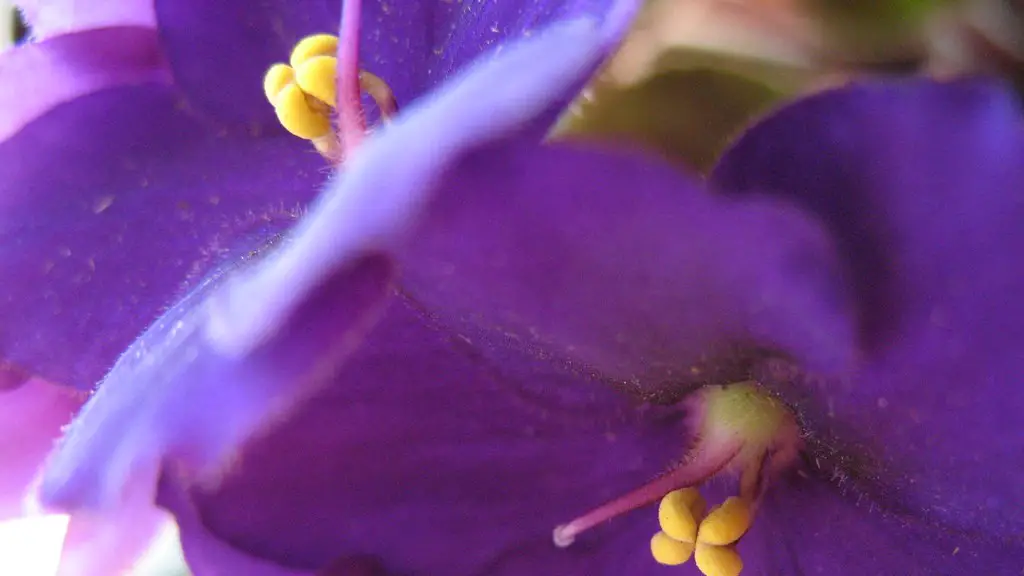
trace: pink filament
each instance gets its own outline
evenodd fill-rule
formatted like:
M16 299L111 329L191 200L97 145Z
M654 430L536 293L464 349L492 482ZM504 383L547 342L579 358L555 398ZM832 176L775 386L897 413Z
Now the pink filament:
M576 536L606 521L638 508L655 502L673 490L697 485L725 468L739 453L743 445L742 440L737 439L711 450L699 450L690 461L680 465L640 487L616 499L604 504L565 524L556 527L553 534L554 543L560 547L566 547L572 544Z
M339 123L339 131L344 149L348 155L360 145L365 135L366 127L361 104L361 93L359 75L359 44L361 9L361 0L345 0L343 4L337 63L337 84Z

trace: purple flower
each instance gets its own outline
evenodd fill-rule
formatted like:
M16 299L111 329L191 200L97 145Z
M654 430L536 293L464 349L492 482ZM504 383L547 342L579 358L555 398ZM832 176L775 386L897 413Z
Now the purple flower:
M1024 338L1018 307L1024 278L1014 256L1024 242L1020 113L1010 96L983 82L902 81L849 87L797 102L752 129L726 154L705 188L657 160L609 148L536 143L536 127L563 103L605 53L621 26L584 19L557 26L503 49L408 109L355 153L298 225L275 243L272 217L231 243L218 243L206 263L245 254L213 275L182 286L185 295L132 344L105 378L48 467L41 494L49 504L73 510L116 511L126 495L155 496L176 518L195 573L304 574L332 565L339 573L634 574L671 573L651 560L647 542L658 527L653 513L627 512L579 534L567 549L553 544L552 529L669 471L674 480L700 467L702 481L745 451L716 436L737 426L707 400L718 385L755 380L792 410L805 434L784 441L803 455L774 476L756 471L758 517L737 548L753 573L903 574L1012 573L1024 568L1022 490L1014 477L1024 455L1024 435L1016 418L1024 398L1013 386ZM74 351L46 352L4 332L4 356L52 378L102 369L114 356L81 339L83 318L130 340L118 317L137 329L146 322L67 281L80 313L16 293L9 297L29 319L3 308L7 326L39 327ZM153 175L195 178L166 184L164 196L201 188L203 174L224 190L231 175L285 187L319 186L257 152L204 164L224 143L181 141L178 171L154 160ZM192 268L177 269L167 247L156 264L123 254L119 298L131 298L134 275L155 269L139 299L154 314ZM47 215L63 204L31 204L22 190L45 176L37 169L3 196ZM198 217L177 225L192 238L137 238L194 248L205 233ZM56 110L17 133L20 139L48 119L63 134L69 120ZM102 186L112 177L83 170L77 177ZM141 201L125 215L149 214L150 204ZM17 238L49 238L26 227ZM121 157L106 149L93 163Z
M3 274L6 281L0 314L0 388L4 389L3 425L9 432L0 446L4 472L2 503L4 518L20 513L24 493L45 453L85 397L72 389L91 389L135 337L181 295L195 288L213 268L249 252L291 224L330 173L307 144L283 132L259 90L266 67L306 34L335 29L341 2L231 3L197 7L184 3L111 2L84 10L70 2L24 3L36 42L1 55L0 70L5 88L0 91L0 156L5 167L0 204ZM364 8L363 42L367 68L384 75L398 98L408 104L490 44L525 33L560 14L601 14L606 3L583 1L567 4L457 6L451 3L415 3L394 14L391 6L375 3ZM76 516L70 526L65 554L85 573L109 574L131 561L159 519L141 505L122 509L121 525ZM31 374L70 386L63 391Z

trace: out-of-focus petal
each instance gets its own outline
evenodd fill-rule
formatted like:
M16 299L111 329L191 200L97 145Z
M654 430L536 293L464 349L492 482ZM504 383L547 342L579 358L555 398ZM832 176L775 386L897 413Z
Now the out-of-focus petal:
M13 3L20 8L29 27L33 38L37 40L61 34L76 32L92 28L100 28L116 26L140 26L150 28L155 27L155 17L152 0L18 0Z
M63 538L67 528L68 520L66 515L55 514L43 516L29 516L0 523L0 571L5 574L15 574L27 576L49 576L55 573L58 568L60 551Z
M40 491L42 505L74 513L83 511L107 514L119 507L129 492L147 490L151 500L163 465L170 460L204 478L214 478L248 437L284 418L294 405L322 384L344 357L358 344L384 298L392 270L385 258L371 257L351 262L331 275L287 320L274 323L274 331L243 353L225 352L210 338L210 326L219 309L209 297L225 286L212 279L166 313L125 352L80 413L47 465ZM261 301L248 302L249 315L263 315Z
M438 85L467 63L493 46L535 33L553 21L589 17L613 27L624 27L640 3L633 0L529 0L525 2L507 2L496 0L468 3L433 0L422 2L393 2L369 0L364 2L362 27L363 67L387 81L401 104L411 102Z
M844 289L835 268L831 246L817 225L784 203L731 201L713 197L663 163L630 155L562 146L528 147L501 146L469 158L442 183L441 192L403 257L405 287L434 314L479 338L488 333L515 334L521 347L535 346L620 382L630 382L651 393L669 386L680 394L692 385L746 378L750 355L760 349L782 350L807 362L836 369L852 359L851 334Z
M583 536L571 548L559 549L551 542L553 528L581 512L645 482L681 455L689 438L677 409L643 406L598 381L579 376L531 356L498 349L479 351L476 343L433 323L414 303L401 296L326 390L309 400L281 426L247 446L219 485L192 487L192 498L207 530L235 548L291 568L318 569L337 557L364 555L379 558L384 568L392 574L551 574L574 575L648 574L631 568L656 566L647 553L647 542L656 523L650 509L617 519ZM193 556L200 566L216 562L223 573L239 573L229 559L220 560L211 553ZM177 514L191 515L189 503L171 500L165 503ZM197 538L194 525L182 525L184 539Z
M57 576L93 576L119 573L128 568L148 546L158 526L168 518L166 513L156 508L151 498L147 501L136 500L120 508L114 517L95 519L85 515L62 519L39 516L34 506L32 488L61 433L86 399L85 394L35 378L31 378L16 388L0 391L0 521L16 520L30 527L32 536L21 557L5 553L0 561L0 572L15 574L52 574L49 568L51 561ZM50 540L55 539L53 551L36 547ZM28 563L38 561L38 570ZM4 545L12 541L4 535Z
M0 75L5 87L0 92L0 107L4 112L0 117L0 143L9 138L35 119L56 107L82 96L111 87L147 83L169 83L170 76L161 52L156 31L147 28L127 26L77 32L35 43L28 43L0 54ZM9 166L5 158L4 167Z
M239 255L291 224L325 178L322 159L304 142L290 137L271 139L216 133L181 107L179 95L163 85L150 85L103 90L55 108L0 144L0 162L5 168L0 184L0 277L7 279L0 289L0 359L59 383L91 388L120 354L172 301L194 286L219 263Z
M24 504L33 480L40 471L47 455L65 427L85 400L85 395L32 377L13 389L0 390L0 482L0 521L18 517L25 512Z
M184 486L167 476L160 478L159 489L159 497L164 506L173 511L180 531L182 550L191 572L198 574L243 574L247 576L314 576L314 572L289 568L251 555L212 535L198 515Z
M157 23L177 82L200 109L226 122L263 125L269 130L281 130L262 92L262 76L272 63L286 60L295 43L310 33L337 33L342 0L276 0L257 3L235 0L212 3L194 0L156 0ZM362 9L361 48L365 67L390 85L401 105L408 105L489 48L530 33L555 20L582 17L609 18L609 24L623 27L636 2L632 0L532 0L526 3L497 1L462 3L438 0L419 2L364 0Z
M860 335L866 358L864 368L841 382L778 377L781 388L803 407L808 426L823 438L843 438L858 450L838 450L844 461L831 462L848 487L963 537L962 548L984 545L983 538L1001 539L1009 556L1024 563L1019 534L1024 533L1024 486L1018 475L1024 456L1024 390L1019 383L1024 364L1024 269L1019 262L1024 249L1024 136L1019 108L1012 94L981 80L945 83L917 80L856 86L816 96L785 109L745 135L726 156L714 174L714 185L735 194L767 193L794 201L817 214L835 236L857 297Z
M124 574L141 558L154 542L161 528L173 521L169 515L154 504L151 487L136 485L127 494L114 513L101 516L84 513L73 515L70 520L60 557L60 567L55 576L92 576Z

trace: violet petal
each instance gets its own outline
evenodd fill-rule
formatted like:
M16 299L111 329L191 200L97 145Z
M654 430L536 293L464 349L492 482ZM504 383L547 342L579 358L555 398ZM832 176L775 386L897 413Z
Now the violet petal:
M216 132L179 106L180 96L166 86L150 85L111 89L84 96L48 112L0 144L0 162L7 172L0 182L0 275L9 279L0 292L0 358L59 383L88 388L95 384L117 357L156 316L218 264L241 254L291 224L325 177L322 159L299 139L238 137Z
M555 547L550 537L555 526L650 479L683 453L688 436L677 409L645 407L600 382L568 372L531 356L497 349L479 350L476 343L431 322L414 303L401 296L325 391L314 397L277 428L248 444L218 485L192 487L192 498L207 530L235 548L294 569L318 569L340 555L367 555L379 558L389 572L459 575L543 573L572 574L635 574L630 568L653 564L646 553L647 540L657 524L647 512L636 512L592 531L567 550ZM201 560L232 574L232 559L210 552ZM180 499L165 502L178 515L194 513ZM198 537L184 525L185 539Z
M403 255L405 286L421 302L444 321L482 337L487 331L515 335L523 346L537 346L565 360L580 363L616 381L634 383L646 392L675 392L676 397L693 385L745 378L751 353L761 349L780 349L807 362L835 370L852 360L851 332L845 293L835 269L832 248L819 227L785 204L762 201L737 202L711 196L664 163L632 155L555 145L538 148L500 146L469 158L446 178L425 222Z
M863 446L871 461L845 471L854 487L950 531L996 538L1024 532L1024 515L1015 503L1024 502L1024 484L1018 480L1024 445L1020 414L1024 411L1024 394L1018 380L1024 369L1024 269L1019 265L1024 246L1024 141L1020 109L1011 93L984 81L939 82L916 80L860 85L828 92L790 106L747 133L724 158L712 180L720 189L743 195L765 193L793 200L821 217L836 239L857 297L860 338L866 355L864 368L842 381L809 384L803 388L821 406L807 410L808 425L819 434ZM1018 540L1013 555L1024 557Z

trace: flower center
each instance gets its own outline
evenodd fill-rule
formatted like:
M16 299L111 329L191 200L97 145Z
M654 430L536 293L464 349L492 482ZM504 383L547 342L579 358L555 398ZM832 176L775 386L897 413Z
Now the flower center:
M390 88L382 79L358 68L359 25L361 4L359 0L347 0L344 4L342 19L341 38L328 34L311 35L298 42L292 51L288 64L276 63L270 67L264 77L264 92L283 127L295 136L311 141L318 152L334 164L340 164L361 142L367 130L360 96L364 92L374 99L384 120L394 117L398 107ZM332 124L332 116L336 109L337 129Z
M681 565L694 556L698 567L705 576L734 576L739 574L743 565L735 546L751 525L769 481L795 462L801 448L799 428L791 411L753 381L721 386L705 387L688 399L693 409L695 441L683 462L650 482L612 501L602 505L556 528L553 534L554 543L560 547L570 546L581 533L619 515L660 500L658 513L660 530L650 541L651 553L657 562L667 565ZM719 506L705 513L708 506L696 488L718 474L733 474L739 477L739 495L728 498Z

